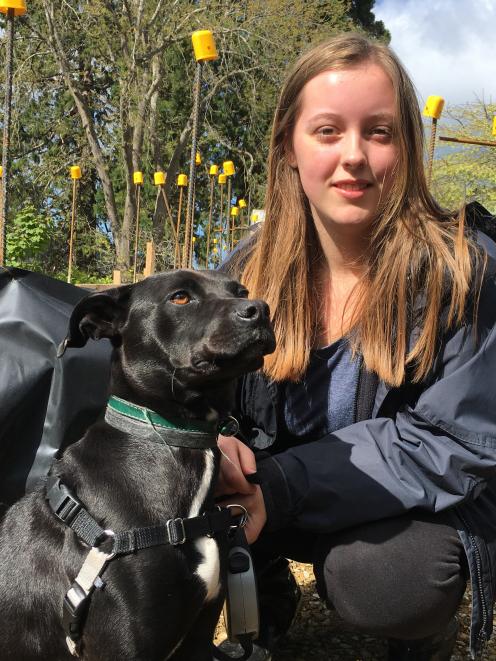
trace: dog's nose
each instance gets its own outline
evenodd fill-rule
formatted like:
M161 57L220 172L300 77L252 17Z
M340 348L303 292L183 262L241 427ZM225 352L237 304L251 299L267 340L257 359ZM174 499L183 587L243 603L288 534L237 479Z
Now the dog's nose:
M250 321L256 321L264 317L268 317L269 309L267 305L262 301L247 300L245 301L240 301L235 311L236 315L243 320Z

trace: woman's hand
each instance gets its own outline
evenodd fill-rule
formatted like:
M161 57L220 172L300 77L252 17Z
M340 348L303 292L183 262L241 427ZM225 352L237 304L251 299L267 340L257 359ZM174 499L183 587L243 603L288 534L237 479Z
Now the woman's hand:
M248 514L248 520L244 528L248 543L252 544L258 537L267 520L267 516L262 492L259 486L249 483L245 476L256 473L256 463L254 453L243 443L234 437L227 437L219 436L218 443L221 453L219 476L215 492L217 496L226 496L233 494L230 498L224 499L217 504L223 506L234 504L238 504L244 507Z
M250 484L246 479L245 475L256 473L256 463L254 453L243 443L234 437L225 437L220 435L218 439L218 446L221 452L220 469L215 494L220 496L237 493L247 495L252 495L255 491L255 485Z

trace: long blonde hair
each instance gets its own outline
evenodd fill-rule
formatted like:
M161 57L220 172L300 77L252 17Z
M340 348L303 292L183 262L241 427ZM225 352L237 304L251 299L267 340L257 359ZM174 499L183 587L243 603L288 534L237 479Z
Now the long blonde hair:
M396 122L394 138L398 148L398 160L391 189L378 210L373 225L365 276L359 286L353 309L350 338L354 352L362 354L366 367L388 383L397 386L404 381L406 364L412 367L413 379L417 381L426 376L433 362L441 328L440 313L447 301L448 313L445 326L462 323L470 287L476 250L464 234L464 214L456 215L442 210L430 194L425 180L423 160L424 140L423 127L414 88L403 66L388 47L357 34L348 33L331 39L315 47L298 59L286 77L275 113L268 159L268 179L265 205L266 219L246 262L241 278L252 296L264 298L270 305L277 342L277 351L265 359L264 372L274 380L298 380L306 369L319 325L321 309L315 300L318 274L322 263L322 252L298 173L288 162L288 146L298 114L302 88L311 79L323 71L353 67L369 62L379 64L391 79L396 96ZM413 345L409 348L409 335L414 324L419 330Z

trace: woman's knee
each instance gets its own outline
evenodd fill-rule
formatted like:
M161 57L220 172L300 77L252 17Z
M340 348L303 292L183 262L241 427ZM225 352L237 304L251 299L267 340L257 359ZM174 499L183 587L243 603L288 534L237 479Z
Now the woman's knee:
M433 634L442 629L456 611L465 589L464 550L456 532L451 526L422 518L413 520L402 517L372 524L340 533L334 539L317 573L321 590L344 620L362 630L397 638L422 638Z

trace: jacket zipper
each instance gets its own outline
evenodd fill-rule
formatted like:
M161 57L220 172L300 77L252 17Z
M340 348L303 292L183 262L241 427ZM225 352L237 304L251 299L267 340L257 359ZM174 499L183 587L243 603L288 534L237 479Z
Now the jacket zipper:
M477 635L477 637L481 644L480 652L487 641L486 629L488 618L487 606L485 599L482 581L481 558L480 551L477 542L464 517L459 511L456 512L464 525L474 549L477 581L483 615L481 628Z
M359 359L360 360L358 374L357 384L356 384L354 400L353 407L354 414L354 418L353 422L356 424L358 416L358 404L361 384L363 377L364 363L362 355Z

